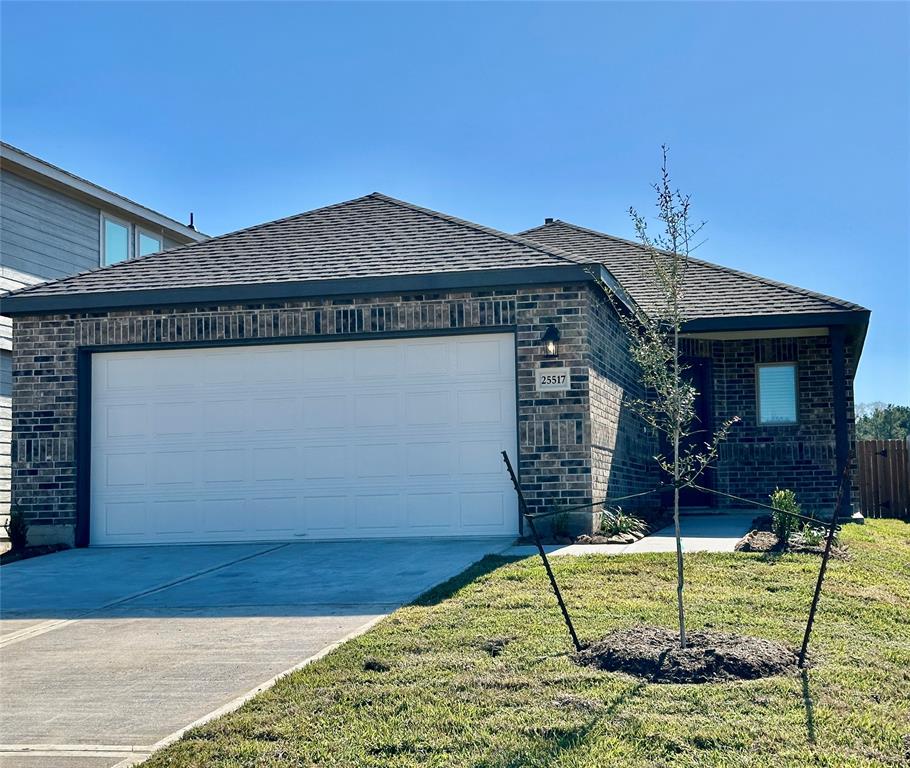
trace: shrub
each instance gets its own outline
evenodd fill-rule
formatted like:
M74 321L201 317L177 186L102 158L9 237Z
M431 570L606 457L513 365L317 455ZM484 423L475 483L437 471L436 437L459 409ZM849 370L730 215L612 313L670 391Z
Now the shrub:
M620 534L632 534L640 537L647 533L647 524L641 519L623 511L621 507L607 508L601 513L600 526L600 533L606 536Z
M798 519L795 515L800 514L801 508L796 499L795 491L776 488L770 496L771 504L774 509L772 513L772 531L782 543L788 542L792 533L798 526Z
M553 537L560 538L569 536L569 517L568 513L560 513L553 516L551 524L551 533Z
M19 551L23 549L27 546L27 538L28 526L23 514L21 512L14 510L10 514L8 519L4 526L13 551Z
M825 537L825 529L807 522L803 526L801 532L801 537L804 544L810 547L817 547L821 545Z

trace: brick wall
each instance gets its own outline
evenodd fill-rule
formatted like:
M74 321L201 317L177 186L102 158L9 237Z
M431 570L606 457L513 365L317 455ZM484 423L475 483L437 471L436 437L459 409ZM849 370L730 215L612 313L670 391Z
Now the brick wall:
M725 418L737 415L743 420L734 426L729 439L721 446L714 484L718 490L765 503L775 487L794 489L805 510L830 513L835 501L837 482L831 344L828 335L792 338L689 342L687 351L696 356L710 357L712 364L713 404L715 425ZM797 366L798 423L793 425L759 425L758 420L756 381L758 363L794 362ZM851 446L853 438L853 377L855 362L848 349L847 370L848 423Z
M181 343L328 335L337 337L465 328L515 328L517 357L519 472L531 506L538 509L555 499L581 504L591 500L591 432L588 418L587 289L577 286L502 291L390 296L341 300L311 300L249 305L214 306L21 317L14 322L13 491L15 502L31 521L30 540L72 542L76 511L76 360L79 347ZM540 397L534 390L534 367L551 362L542 360L540 337L549 324L557 324L562 334L558 364L572 367L572 391Z
M579 286L360 298L20 317L14 322L13 407L13 499L31 521L30 540L73 542L76 507L76 360L79 347L293 338L305 336L363 336L467 328L515 329L517 359L519 474L531 508L539 511L554 503L583 505L595 499L647 490L660 478L654 461L655 440L628 406L629 400L642 395L621 325L596 288ZM743 419L721 451L717 488L763 502L776 485L794 488L807 509L832 506L836 481L830 343L826 336L793 339L689 342L689 351L712 359L715 419L738 415ZM799 424L792 426L761 427L756 424L755 363L793 361L799 364ZM536 393L533 372L538 365L570 366L573 386L568 393ZM561 330L559 359L545 360L539 339L551 323ZM848 407L852 440L852 376L856 361L848 354ZM596 518L592 513L572 520L576 531L590 530ZM650 497L639 503L653 505L657 501Z
M590 381L592 486L595 499L614 498L655 488L660 479L659 469L653 459L656 449L656 440L653 433L629 405L630 401L640 399L645 395L638 372L628 353L628 337L613 308L599 294L600 288L589 288L593 294L590 301L588 332L589 341ZM659 505L659 497L654 495L618 503L626 510Z

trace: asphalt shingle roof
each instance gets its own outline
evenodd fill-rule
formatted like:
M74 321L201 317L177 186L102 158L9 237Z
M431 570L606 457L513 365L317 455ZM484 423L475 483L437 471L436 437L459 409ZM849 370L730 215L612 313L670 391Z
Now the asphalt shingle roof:
M248 228L200 242L22 289L7 295L41 302L68 303L81 297L104 302L119 296L118 306L128 305L139 294L146 305L161 291L221 290L231 286L278 286L282 284L379 278L412 278L459 273L549 267L576 268L576 277L584 272L583 265L602 264L645 311L654 307L658 295L650 275L648 253L638 244L557 220L514 236L375 193L367 196ZM685 299L688 319L794 314L862 310L858 305L695 259L691 259L687 273Z
M16 291L17 296L47 296L63 294L204 287L391 276L545 266L561 266L578 262L553 248L387 197L378 193L248 228L200 242Z
M842 300L690 257L684 282L683 297L684 312L689 319L811 313L862 310L860 306ZM570 252L579 259L604 265L639 306L646 311L657 306L659 296L650 267L650 256L645 248L639 244L555 219L542 226L522 232L520 236L545 246Z

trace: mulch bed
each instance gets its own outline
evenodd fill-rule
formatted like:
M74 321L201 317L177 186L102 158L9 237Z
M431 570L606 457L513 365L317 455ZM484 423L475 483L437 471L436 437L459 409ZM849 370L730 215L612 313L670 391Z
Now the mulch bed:
M18 550L8 550L0 555L0 566L10 564L22 560L53 553L70 548L66 545L60 543L55 545L45 545L28 547Z
M758 552L776 555L789 553L823 555L825 546L824 541L817 545L804 543L799 533L792 534L789 542L783 543L770 529L770 516L761 516L753 519L753 530L735 545L736 551L749 552ZM844 560L849 559L847 548L839 544L835 538L830 554L832 558Z
M605 671L622 672L656 683L704 683L755 679L798 671L798 655L795 650L777 642L765 639L706 630L688 633L686 649L680 648L678 634L674 631L660 627L639 626L615 631L575 655L576 663Z

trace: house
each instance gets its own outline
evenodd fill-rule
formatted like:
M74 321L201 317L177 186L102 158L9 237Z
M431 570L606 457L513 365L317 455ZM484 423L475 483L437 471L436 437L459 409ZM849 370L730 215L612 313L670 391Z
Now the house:
M558 220L514 236L375 193L360 198L16 292L3 299L3 312L14 319L13 491L15 502L32 523L32 540L104 545L155 543L389 537L516 535L521 530L516 500L498 453L503 449L516 458L523 487L534 510L647 490L656 483L654 439L627 404L643 394L616 311L598 282L613 286L622 300L647 307L654 299L639 245ZM853 304L699 260L687 270L689 311L684 340L700 390L699 413L707 427L730 415L742 417L707 482L725 493L764 501L776 485L794 488L806 508L830 512L853 439L853 380L870 313ZM595 515L590 511L572 518L577 531L592 527ZM687 505L717 505L720 498L689 496Z
M0 292L80 273L108 264L201 240L206 237L194 229L67 172L8 144L0 142ZM10 496L10 459L12 334L10 320L0 317L0 540L6 536L2 528L9 510Z

